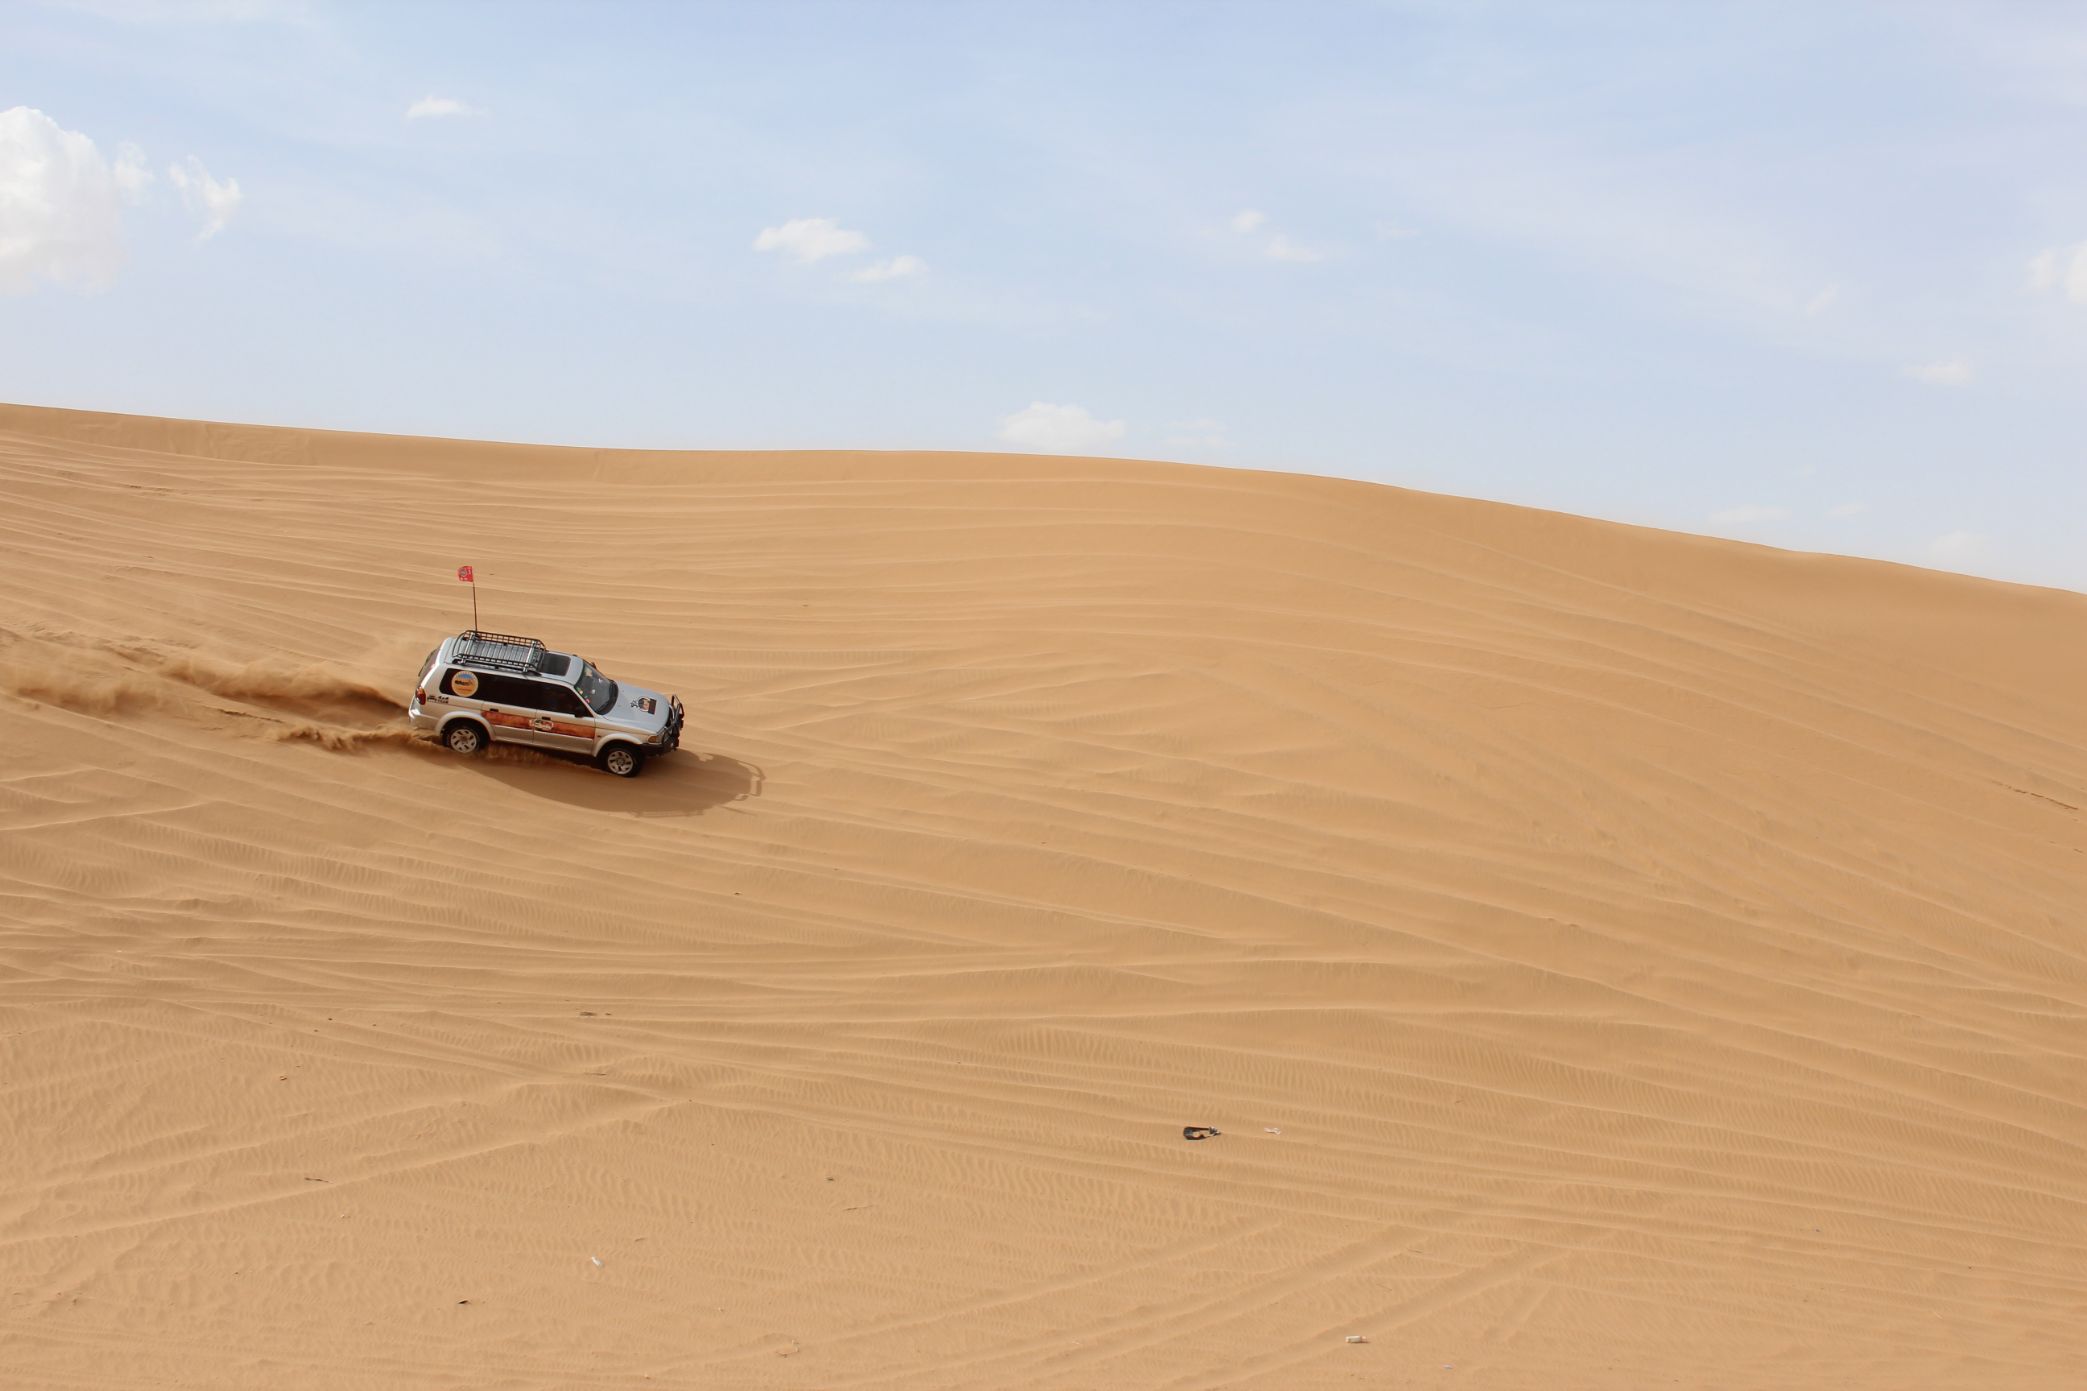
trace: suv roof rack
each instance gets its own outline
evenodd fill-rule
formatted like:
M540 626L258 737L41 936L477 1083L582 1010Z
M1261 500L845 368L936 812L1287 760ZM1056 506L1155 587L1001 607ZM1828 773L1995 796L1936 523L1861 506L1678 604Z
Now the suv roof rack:
M544 643L536 638L468 630L459 634L452 658L463 665L532 674L536 673L542 664L547 650Z

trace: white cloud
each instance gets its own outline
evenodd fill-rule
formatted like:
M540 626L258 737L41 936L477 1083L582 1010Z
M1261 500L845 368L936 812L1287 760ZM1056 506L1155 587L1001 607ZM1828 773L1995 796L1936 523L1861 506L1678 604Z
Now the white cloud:
M1975 373L1974 365L1967 357L1960 355L1930 363L1914 365L1905 369L1905 376L1933 385L1949 387L1960 387L1970 383Z
M1054 453L1076 453L1091 452L1123 436L1127 427L1123 420L1104 421L1095 418L1080 405L1047 403L1039 401L1002 419L998 434L999 439L1022 448Z
M125 202L135 205L143 201L147 187L153 182L153 176L148 167L145 152L134 143L124 142L118 146L116 163L112 166L112 174L118 189Z
M1282 232L1271 227L1266 213L1256 209L1243 209L1230 219L1230 226L1234 232L1242 236L1252 236L1267 228L1269 234L1262 246L1262 255L1268 259L1282 262L1297 263L1317 262L1324 259L1324 254L1318 250L1295 242ZM1379 224L1379 234L1385 235L1384 225Z
M484 110L457 99L430 94L411 103L405 111L405 119L412 120L458 117L478 117L486 114Z
M1263 254L1270 260L1292 263L1309 263L1322 261L1325 255L1316 249L1295 243L1282 233L1276 233L1269 239Z
M1841 287L1837 284L1828 284L1815 293L1803 306L1803 313L1808 317L1815 317L1829 308L1838 300Z
M1723 509L1712 514L1709 519L1714 524L1724 526L1741 525L1786 519L1790 514L1788 508L1751 504L1746 504Z
M916 256L903 254L886 261L874 263L854 272L851 279L864 282L878 282L913 277L923 274L927 269L927 262Z
M1165 442L1173 448L1224 448L1230 444L1226 429L1222 422L1210 417L1172 422Z
M1869 510L1868 504L1860 502L1847 502L1835 506L1829 509L1828 516L1834 518L1846 518L1862 514Z
M1420 234L1417 229L1385 221L1379 221L1374 226L1375 234L1382 240L1404 240L1416 237Z
M2068 247L2053 247L2042 250L2030 260L2028 280L2030 289L2040 292L2060 290L2071 303L2087 306L2087 240Z
M184 165L170 165L167 178L181 194L184 204L203 221L197 240L208 240L224 228L244 197L235 178L219 181L211 176L199 158L191 155Z
M831 256L850 254L867 248L870 240L860 232L842 228L828 217L797 218L762 230L751 245L759 252L781 251L802 263L811 263Z
M27 291L37 279L92 289L109 285L124 259L120 233L120 206L140 193L148 177L124 146L113 169L86 134L65 130L40 110L18 105L0 113L0 293Z
M1989 539L1986 535L1965 530L1959 530L1942 534L1929 543L1928 552L1933 558L1949 561L1963 561L1975 558L1983 553Z

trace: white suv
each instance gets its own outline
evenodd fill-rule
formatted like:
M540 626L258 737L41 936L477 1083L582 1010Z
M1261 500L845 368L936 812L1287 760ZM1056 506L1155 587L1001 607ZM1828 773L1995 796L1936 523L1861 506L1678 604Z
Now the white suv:
M612 681L579 656L551 651L539 639L471 631L446 639L425 659L407 716L415 729L432 732L439 741L458 754L477 754L494 740L589 756L608 772L621 777L637 776L647 759L677 748L685 712L678 698Z

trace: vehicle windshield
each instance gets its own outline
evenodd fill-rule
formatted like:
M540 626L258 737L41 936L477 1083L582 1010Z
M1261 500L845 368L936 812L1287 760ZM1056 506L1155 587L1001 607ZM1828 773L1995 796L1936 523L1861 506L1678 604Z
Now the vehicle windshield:
M590 709L599 715L614 709L618 690L617 683L605 677L590 663L583 663L575 682L576 688Z

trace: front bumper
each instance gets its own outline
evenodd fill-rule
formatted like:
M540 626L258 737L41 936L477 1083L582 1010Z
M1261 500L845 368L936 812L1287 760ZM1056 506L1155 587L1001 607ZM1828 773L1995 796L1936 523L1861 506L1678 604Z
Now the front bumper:
M672 751L678 747L685 718L684 706L677 696L670 696L668 714L666 724L660 736L657 750L662 753Z

